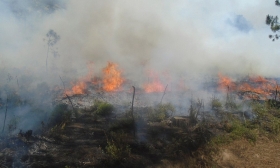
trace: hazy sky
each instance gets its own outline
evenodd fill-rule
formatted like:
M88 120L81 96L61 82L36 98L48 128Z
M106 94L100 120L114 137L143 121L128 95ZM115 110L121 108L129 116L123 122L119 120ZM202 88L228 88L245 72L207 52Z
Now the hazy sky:
M199 74L223 72L233 74L246 74L251 73L270 76L279 76L280 70L279 66L280 60L280 54L279 49L280 41L273 42L268 37L272 32L265 23L266 14L279 15L280 9L274 5L274 1L254 0L236 0L228 1L222 0L210 1L194 0L81 0L69 0L65 1L51 0L47 1L25 0L0 0L0 63L1 67L23 68L38 72L46 72L47 40L46 34L51 28L61 37L51 50L58 52L59 56L54 57L51 51L48 60L50 72L54 74L68 74L73 72L77 74L84 72L87 63L93 62L97 72L106 65L107 61L112 61L118 63L125 73L131 76L139 77L144 69L152 69L160 71L167 71L173 74Z

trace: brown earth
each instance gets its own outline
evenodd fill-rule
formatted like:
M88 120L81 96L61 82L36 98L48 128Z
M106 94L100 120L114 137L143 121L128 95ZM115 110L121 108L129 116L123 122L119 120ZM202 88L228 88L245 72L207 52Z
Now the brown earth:
M253 144L245 140L237 140L229 144L220 147L220 150L219 155L215 156L215 161L219 166L227 168L266 168L264 167L271 168L279 168L280 166L280 144L279 142L275 142L265 137L259 137L255 144Z
M9 138L0 144L0 167L30 167L34 168L38 167L65 167L69 168L80 167L115 167L107 164L105 148L107 144L107 136L105 131L108 127L111 121L104 118L95 121L92 115L82 114L77 120L59 128L54 134L48 133L43 136L34 137L29 141L16 137ZM217 165L214 167L238 168L244 167L249 168L261 168L265 167L274 168L280 167L280 143L271 140L265 137L259 137L254 145L246 140L237 140L229 144L225 145L219 147L219 152L213 156L212 163L207 165ZM153 167L166 168L195 167L212 167L214 166L203 166L204 164L196 165L201 160L207 161L205 151L203 155L186 155L185 158L176 161L164 156L166 150L163 150L166 144L162 141L158 140L154 143L148 143L150 147L147 148L148 145L142 145L134 143L130 143L132 150L132 154L120 167ZM175 131L177 128L163 128L167 131ZM129 136L127 140L132 139L134 138ZM156 129L158 133L161 129ZM202 147L198 150L204 150Z

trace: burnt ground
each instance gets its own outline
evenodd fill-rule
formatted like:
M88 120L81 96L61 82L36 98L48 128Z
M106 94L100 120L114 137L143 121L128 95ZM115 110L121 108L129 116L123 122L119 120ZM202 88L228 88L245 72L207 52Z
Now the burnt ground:
M246 140L237 140L225 145L219 146L219 152L213 153L207 148L207 143L213 134L219 134L220 125L210 124L210 123L203 128L196 125L189 125L187 129L171 126L165 123L149 123L137 121L138 128L135 137L132 130L129 125L117 125L128 120L124 118L117 118L101 117L97 118L87 112L80 112L77 118L72 121L52 128L39 135L33 135L29 138L17 135L1 135L0 152L0 167L32 167L30 168L54 167L66 168L83 167L179 167L278 167L279 163L280 143L274 142L264 137L260 137L254 145ZM125 151L128 146L129 152L119 152L114 159L113 152L107 151L108 142L117 146L117 149Z
M87 112L80 112L77 118L73 121L53 127L39 135L33 135L29 137L17 135L1 135L0 152L0 163L1 167L29 167L33 168L52 167L140 167L154 167L161 164L164 159L171 160L176 160L183 157L190 157L192 150L196 150L198 145L194 143L187 144L188 138L182 139L181 136L189 134L177 127L173 127L169 126L165 123L149 123L139 120L136 121L137 129L134 137L133 128L130 124L130 120L124 117L120 118L101 117L97 118ZM110 151L107 148L109 143L116 147L116 152L113 147ZM194 133L188 132L195 139L200 139ZM182 143L186 143L185 147L180 147ZM180 140L177 144L174 140Z

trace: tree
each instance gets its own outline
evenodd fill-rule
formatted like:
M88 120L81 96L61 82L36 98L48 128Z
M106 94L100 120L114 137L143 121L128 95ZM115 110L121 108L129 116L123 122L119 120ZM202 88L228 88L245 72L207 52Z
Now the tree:
M279 31L280 31L280 25L278 21L278 16L275 16L267 15L266 20L266 24L270 26L270 29L276 34L272 35L268 35L270 36L268 37L272 39L272 41L278 40L280 37L280 35L276 33ZM276 6L280 6L280 4L279 0L276 0L275 3Z
M48 57L50 49L52 49L52 53L53 53L55 57L57 55L57 51L53 50L52 46L53 47L60 39L60 36L54 31L53 30L49 30L49 31L46 35L48 39L47 43L48 47L47 53L46 64L46 70L48 70Z

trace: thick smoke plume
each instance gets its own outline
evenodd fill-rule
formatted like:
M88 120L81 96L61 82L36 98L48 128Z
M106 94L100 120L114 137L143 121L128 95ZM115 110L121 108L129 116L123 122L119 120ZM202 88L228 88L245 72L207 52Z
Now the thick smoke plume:
M38 100L35 96L43 96L36 93L36 89L45 88L51 86L61 86L60 76L64 79L66 84L70 85L70 81L76 80L88 73L87 65L92 62L94 75L100 76L108 61L118 64L122 71L125 78L131 80L131 85L142 86L144 82L150 80L148 73L152 71L158 73L165 86L168 84L168 90L175 87L174 81L183 81L187 88L201 89L205 80L211 80L211 76L215 76L220 72L232 75L262 75L276 77L279 73L278 63L280 58L277 43L273 43L268 39L269 29L264 22L268 12L272 13L277 11L264 1L241 1L228 2L221 0L215 2L189 1L177 0L173 1L151 0L132 0L85 0L81 1L71 0L0 0L0 30L1 34L0 45L0 56L1 74L0 85L17 88L22 97L29 97L32 89L34 94L33 99ZM54 32L60 37L58 41L50 46L48 32ZM27 92L23 91L23 87L30 90ZM14 79L7 79L9 75ZM198 95L205 95L202 91ZM1 96L4 101L5 96Z
M265 37L268 31L264 23L265 14L270 11L269 6L265 2L243 3L242 1L233 3L221 1L214 6L209 2L200 3L189 1L128 1L116 0L94 1L90 0L81 2L75 1L52 0L48 1L34 0L21 1L17 0L10 1L2 0L1 5L1 52L1 67L27 69L40 76L45 76L45 63L48 46L48 39L46 35L49 30L54 30L62 39L53 46L49 60L49 76L66 75L70 77L77 77L86 70L86 64L91 61L95 63L96 74L110 61L118 63L128 77L139 79L139 75L145 77L143 70L147 68L159 71L167 71L173 75L183 74L181 75L216 74L218 70L225 73L240 74L256 73L262 75L276 75L279 70L272 68L267 69L266 65L277 60L274 55L278 54L274 48L274 44L268 43L269 39ZM257 18L252 16L257 13ZM261 13L257 10L261 7ZM55 53L55 57L51 54Z

